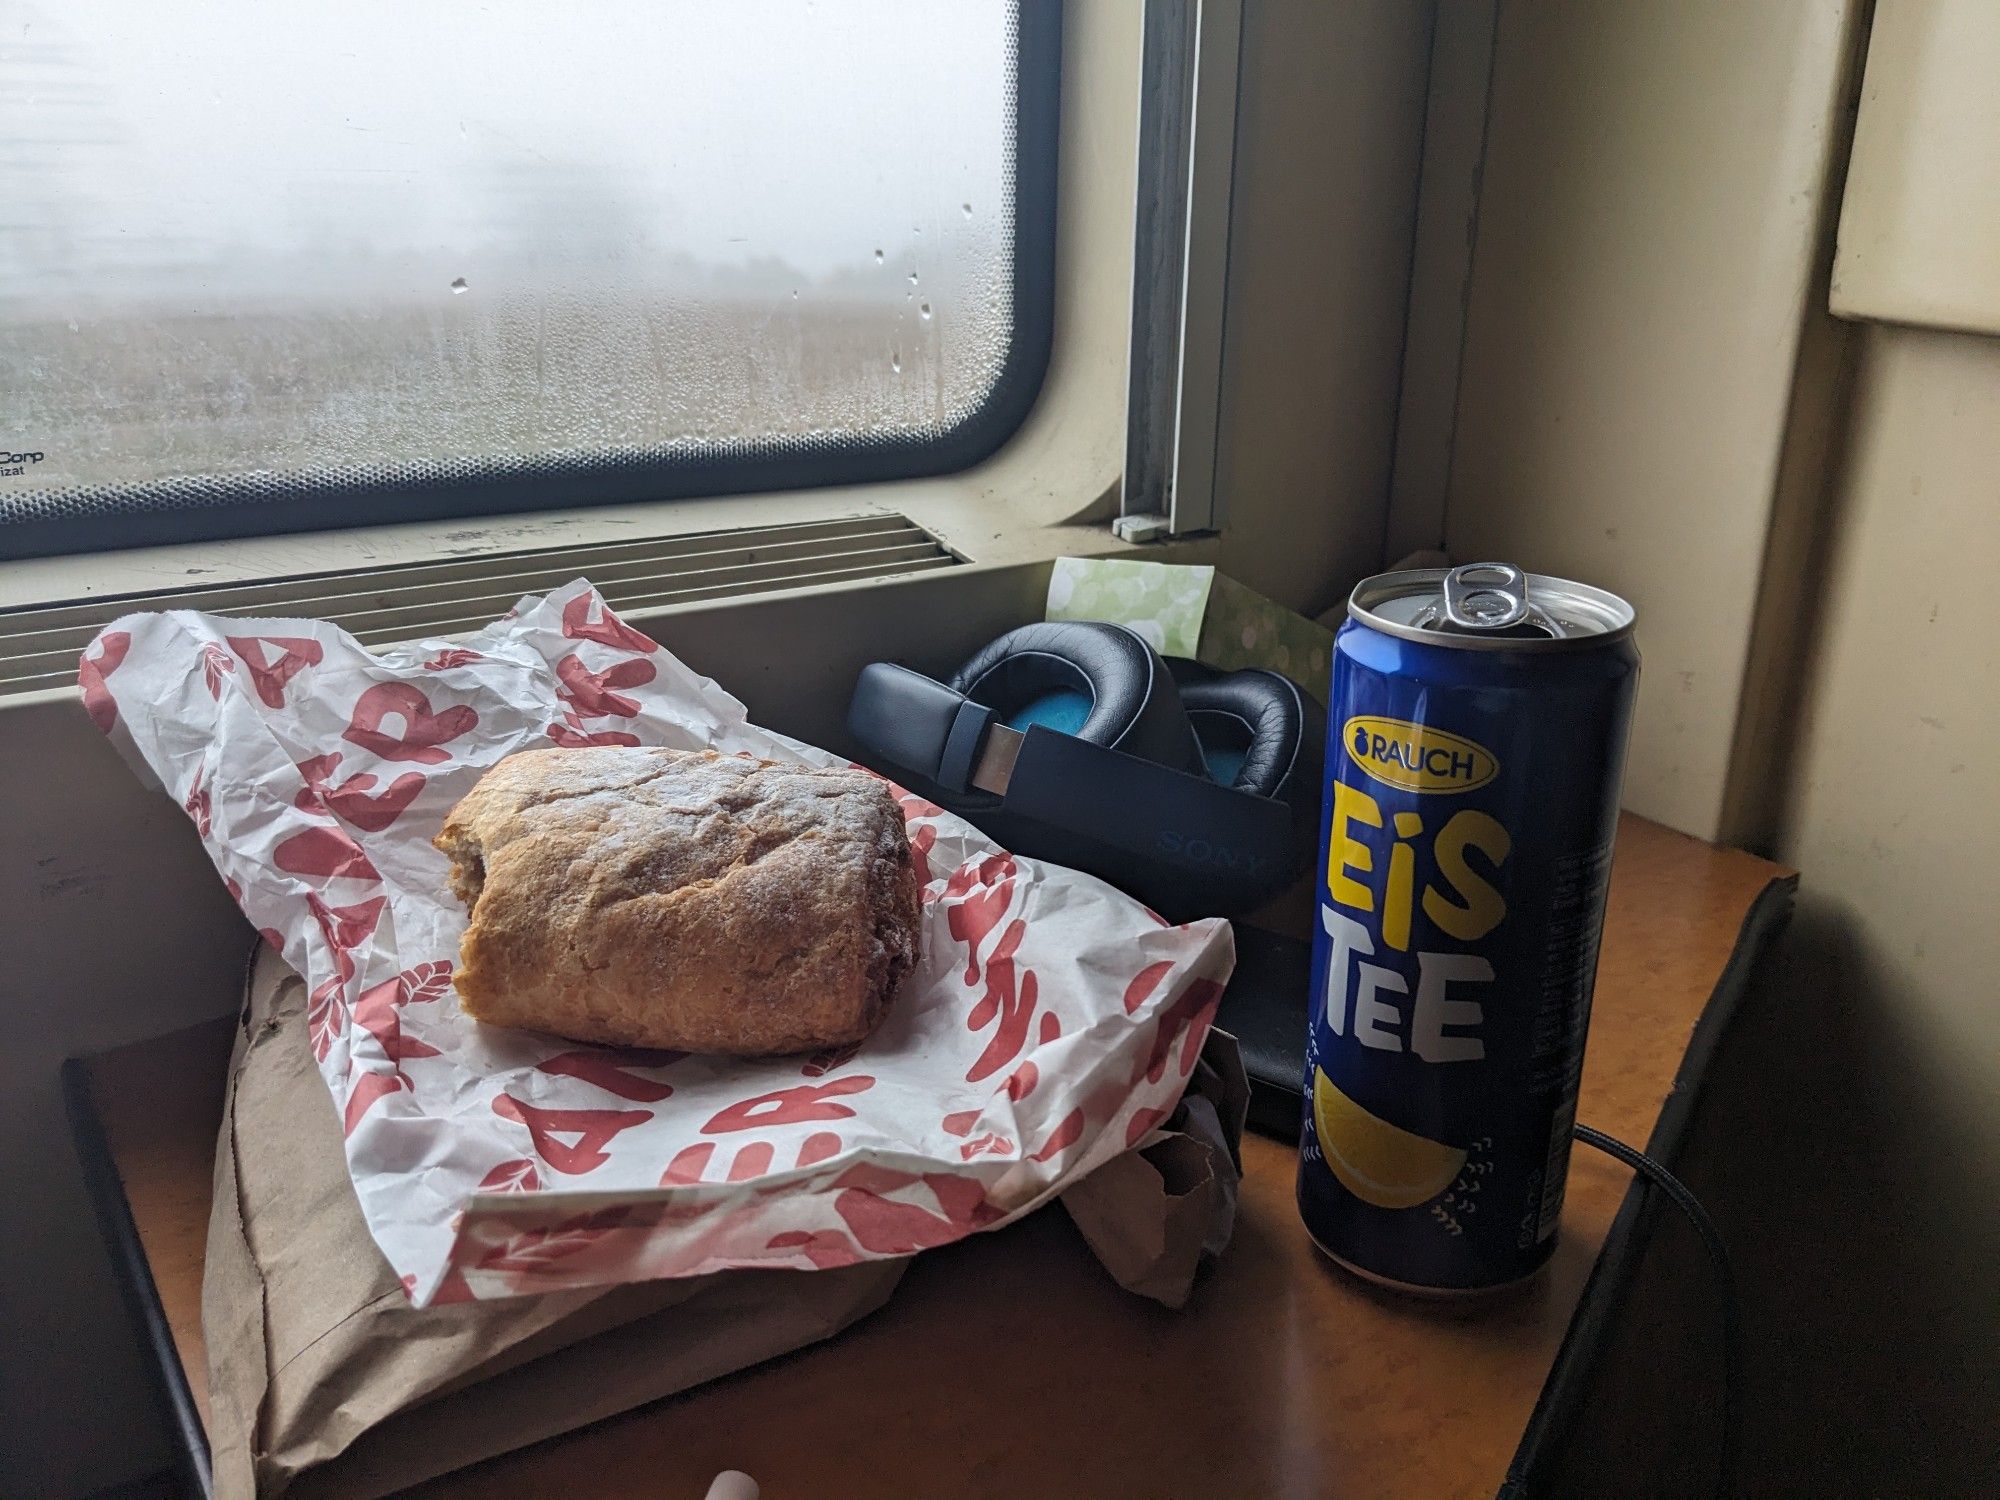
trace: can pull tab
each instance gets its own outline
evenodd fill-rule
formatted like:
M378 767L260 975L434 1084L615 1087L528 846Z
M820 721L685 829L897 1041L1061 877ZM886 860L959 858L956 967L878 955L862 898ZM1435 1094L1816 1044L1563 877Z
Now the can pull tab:
M1526 577L1518 567L1503 563L1472 563L1452 568L1443 579L1444 613L1446 621L1457 629L1479 632L1508 630L1527 622L1531 614Z

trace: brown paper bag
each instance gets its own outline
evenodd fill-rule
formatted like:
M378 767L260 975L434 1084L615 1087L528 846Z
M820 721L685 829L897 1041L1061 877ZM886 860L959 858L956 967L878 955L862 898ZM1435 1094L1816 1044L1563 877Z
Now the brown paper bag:
M339 1124L306 1042L304 985L281 961L266 953L253 973L234 1057L218 1152L203 1294L211 1402L210 1434L218 1496L300 1492L378 1495L624 1410L825 1337L883 1303L901 1274L903 1262L870 1262L825 1273L750 1272L414 1310L366 1230L345 1166ZM587 1374L579 1368L577 1345L587 1338Z
M216 1494L378 1495L575 1428L827 1337L886 1302L907 1262L878 1261L822 1272L749 1271L414 1310L368 1234L347 1173L338 1122L306 1041L304 984L266 952L253 970L236 1045L218 1150L203 1295ZM1065 1197L1092 1247L1123 1285L1178 1307L1204 1250L1227 1240L1245 1085L1232 1040L1215 1032L1179 1112L1143 1146L1080 1183Z
M1240 1173L1240 1143L1250 1095L1234 1036L1212 1029L1183 1099L1172 1116L1135 1151L1117 1157L1068 1190L1061 1201L1092 1250L1123 1287L1176 1309L1186 1304L1202 1260L1223 1251L1233 1230Z

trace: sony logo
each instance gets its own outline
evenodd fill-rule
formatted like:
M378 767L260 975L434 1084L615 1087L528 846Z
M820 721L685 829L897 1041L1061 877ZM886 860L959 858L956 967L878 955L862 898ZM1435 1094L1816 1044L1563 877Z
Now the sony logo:
M1161 830L1157 836L1159 848L1170 857L1192 864L1218 867L1255 874L1260 873L1267 861L1262 856L1252 853L1240 852L1206 838L1188 836L1173 830Z

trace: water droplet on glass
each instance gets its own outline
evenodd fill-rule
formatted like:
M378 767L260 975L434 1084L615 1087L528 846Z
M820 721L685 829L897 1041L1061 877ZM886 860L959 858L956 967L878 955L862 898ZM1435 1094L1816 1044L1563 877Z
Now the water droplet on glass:
M874 260L879 264L883 263L885 256L883 249L878 248L873 252Z
M970 202L961 203L961 208L963 216L969 219L973 213L973 209Z
M913 285L917 284L919 279L918 273L913 270L908 274L908 281Z
M892 372L900 373L902 367L899 353L892 355L891 364Z
M799 296L799 292L796 288L791 291L791 296L793 300L798 300Z
M461 276L453 280L449 286L454 295L459 295L469 291L467 279Z
M932 316L932 310L931 305L927 302L921 303L919 309L920 317L927 320Z

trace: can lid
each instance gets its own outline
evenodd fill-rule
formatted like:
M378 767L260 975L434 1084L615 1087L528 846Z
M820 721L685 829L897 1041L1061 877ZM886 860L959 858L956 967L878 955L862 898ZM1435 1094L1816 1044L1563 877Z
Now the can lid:
M1449 569L1425 569L1375 575L1358 584L1349 599L1349 616L1373 629L1434 645L1466 649L1542 652L1590 648L1630 634L1635 617L1631 604L1609 592L1569 580L1525 572L1506 563L1472 563Z

